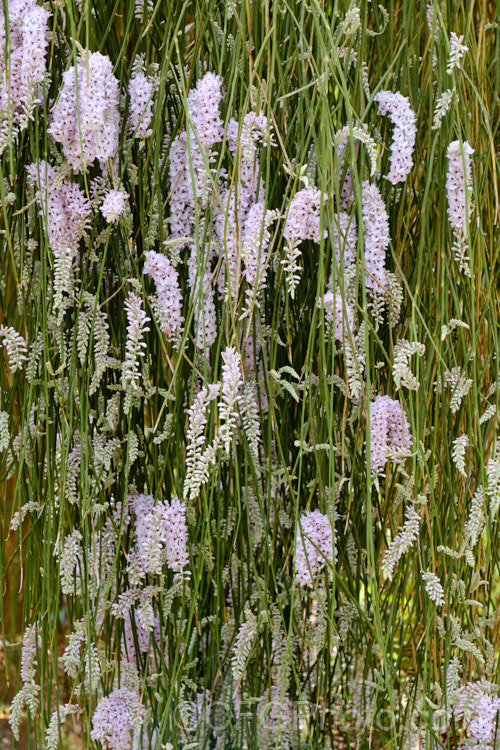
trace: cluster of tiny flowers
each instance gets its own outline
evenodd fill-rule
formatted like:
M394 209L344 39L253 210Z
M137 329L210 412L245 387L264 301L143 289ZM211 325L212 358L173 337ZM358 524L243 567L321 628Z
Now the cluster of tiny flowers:
M120 120L118 107L119 97L119 82L113 75L113 67L109 58L100 54L86 51L76 66L69 69L63 75L63 86L52 112L52 121L48 131L62 146L63 152L70 166L77 171L83 171L98 158L101 168L108 159L114 159L118 146Z
M436 606L441 606L445 603L444 591L438 577L429 571L427 571L422 573L422 578L425 584L426 591L430 599L435 602Z
M420 516L413 505L407 508L405 515L406 516L403 528L392 541L384 557L382 564L382 572L391 580L393 576L395 567L400 559L419 537L420 520Z
M333 250L335 254L338 270L347 269L353 264L356 259L357 235L357 226L355 218L344 211L340 211L335 217L332 234L333 238ZM331 284L333 289L333 272Z
M337 553L334 547L332 525L327 515L322 514L318 509L314 511L307 511L302 515L296 527L295 572L295 580L299 585L312 586L314 577L321 571L327 561L332 564L337 557Z
M410 105L408 97L404 97L400 92L381 91L375 97L382 115L388 114L394 125L393 141L391 146L390 171L386 177L393 185L405 180L413 165L412 158L415 144L416 132L416 116Z
M107 222L111 224L116 224L127 206L128 195L125 191L109 190L105 195L100 209Z
M366 275L365 282L367 288L381 292L387 283L385 263L386 252L390 242L389 219L385 205L377 186L365 180L362 184L362 206L364 241L364 258Z
M280 685L272 685L270 689L266 690L257 706L257 719L259 723L258 733L259 743L259 750L289 750L293 723L292 705L288 693L284 693Z
M27 346L23 337L12 327L1 324L0 327L0 342L3 342L3 345L6 350L11 372L13 373L17 370L22 368L23 364L27 357Z
M418 390L421 385L409 367L409 361L414 353L421 357L425 352L425 345L418 342L410 342L405 339L401 339L397 341L394 351L393 366L393 374L396 390L398 390L403 386L411 390Z
M492 520L496 517L496 514L500 505L500 440L497 440L494 447L492 454L488 460L486 469L487 473L487 494L490 499L490 513Z
M99 741L110 750L131 750L131 731L143 723L145 711L138 694L126 688L115 689L108 697L103 698L95 709L92 720L93 728L90 735L93 740Z
M493 750L493 746L495 737L500 706L500 698L492 696L492 692L498 692L498 686L485 680L475 683L469 682L460 692L454 706L454 712L455 718L462 719L468 727L472 736L468 742L460 745L460 748L472 748L472 750Z
M265 288L268 255L267 251L270 239L269 227L278 217L277 211L265 210L265 205L262 201L252 205L248 213L244 228L242 248L242 254L245 264L245 277L250 287L247 291L248 298Z
M10 0L0 9L0 155L7 144L11 133L15 135L16 131L24 129L32 117L35 106L40 103L39 92L45 74L46 48L48 43L47 24L50 13L43 7L36 4L36 0ZM6 21L3 10L4 6L8 10L9 46L6 51Z
M141 140L150 137L152 133L150 127L153 115L153 95L157 82L142 71L138 71L131 79L129 84L128 91L130 99L128 114L128 125L130 133Z
M455 413L459 410L462 400L469 392L473 384L472 379L466 377L459 366L445 371L443 378L438 377L435 387L437 392L442 391L443 382L449 386L451 392L450 407L451 412Z
M169 155L169 179L171 188L170 207L170 214L168 221L170 228L170 237L178 239L185 238L185 243L179 243L179 250L189 242L189 237L194 227L194 200L191 176L188 168L187 147L187 138L186 133L183 129L176 137L171 145Z
M449 162L446 185L448 204L448 216L451 227L458 235L464 234L466 225L472 209L471 162L470 156L475 152L468 143L455 140L448 146L447 155Z
M450 47L450 53L447 65L447 73L451 74L455 68L461 69L461 61L465 53L468 52L468 47L463 44L464 35L458 36L455 32L451 32L449 41Z
M261 257L260 268L264 269L266 257L265 251L269 240L266 230L277 214L269 211L265 213L265 228L262 227L262 215L264 211L264 185L260 177L260 166L257 151L258 144L264 141L268 132L267 118L261 113L250 112L245 115L241 128L237 121L231 118L227 131L227 142L238 168L236 182L230 189L223 189L220 194L220 200L214 209L214 225L220 248L219 253L222 261L218 281L219 291L234 298L238 292L240 268L240 252L244 256L247 268L245 272L248 281L253 285L257 276L257 263L260 250ZM257 222L260 214L261 221ZM263 277L262 287L265 281Z
M329 291L318 301L318 305L324 306L325 315L325 319L329 325L333 327L335 339L343 343L349 335L354 333L354 313L351 307L345 302L340 294Z
M232 670L234 681L240 680L242 676L255 639L258 632L258 624L256 616L249 610L245 610L246 620L241 624L235 639L235 644L233 649L232 662Z
M182 309L182 297L179 282L179 275L166 256L154 251L147 251L145 255L144 273L149 275L155 280L157 309L159 314L161 331L166 335L171 342L178 343L183 331L184 318L181 313Z
M484 513L484 490L481 485L475 492L472 499L469 515L464 528L464 532L469 548L473 549L479 540L485 524Z
M304 240L311 240L319 244L321 238L320 227L320 207L322 200L326 200L328 196L315 187L311 186L303 189L295 194L290 203L284 229L284 236L288 243L293 246ZM327 231L323 231L323 237L327 237Z
M398 451L411 449L412 439L408 419L399 402L392 399L388 396L379 395L370 405L370 458L372 471L377 472L383 469L389 458L396 459Z
M449 89L444 91L438 99L436 103L434 112L433 123L431 129L436 130L440 127L442 119L449 110L451 106L453 99L454 92Z
M222 97L222 77L208 71L198 82L196 88L190 91L187 99L188 111L191 124L195 132L195 137L199 142L202 148L207 149L222 140L223 132L223 125L220 115L219 108Z
M188 543L188 534L185 515L186 511L186 506L174 496L169 504L167 501L156 505L147 513L137 517L136 532L137 548L140 560L146 573L160 574L165 563L173 572L180 572L189 562Z
M467 479L467 475L465 463L465 457L466 449L469 444L469 439L467 435L463 434L454 440L452 446L452 458L454 463L461 475Z
M73 261L77 258L79 241L85 233L91 212L91 206L84 192L74 183L62 178L52 166L43 161L27 166L29 182L38 186L36 197L50 248L54 256L54 269L55 307L60 305L63 291L70 293L72 289L72 273Z
M23 682L23 686L15 696L11 705L9 720L13 734L16 740L19 741L19 733L21 713L25 705L28 707L33 719L38 711L40 687L35 681L37 665L37 649L41 648L41 639L37 623L27 627L24 634L21 655L21 666L20 675Z
M122 368L122 376L123 384L126 389L131 387L135 389L139 375L139 358L145 355L146 344L143 339L143 334L150 330L146 324L151 320L146 315L142 307L142 300L134 293L130 291L125 302L125 307L127 314L127 329L126 352Z
M203 260L204 268L198 257L196 245L193 244L190 256L188 260L188 277L191 290L191 298L194 302L194 318L196 334L196 345L199 350L206 351L214 342L217 336L215 300L215 293L212 281L212 274L210 266L211 254L210 249Z
M293 299L295 291L300 279L300 268L298 261L301 254L297 247L304 240L311 240L317 243L321 241L320 224L320 207L322 200L326 200L327 196L322 194L317 188L310 186L296 193L291 202L288 211L284 229L284 235L286 242L282 264L284 268L287 284L287 291ZM327 237L326 229L322 236Z
M268 126L267 118L262 112L258 114L253 112L249 112L245 116L241 125L232 117L229 122L226 135L231 152L235 154L238 149L242 159L247 162L253 161L256 151L257 143L264 140L267 134Z
M0 451L7 450L9 446L10 442L10 430L9 425L10 419L8 413L4 411L0 411ZM12 520L11 522L11 529L12 527ZM16 512L19 513L19 511Z
M243 382L242 377L241 357L234 347L227 347L221 355L223 360L222 373L221 402L219 408L219 414L221 422L219 434L220 438L224 445L226 455L229 455L229 450L232 438L233 432L237 425L237 413L236 409Z
M192 405L187 412L189 420L188 424L186 458L186 477L184 485L184 498L194 499L197 495L201 486L208 480L208 468L215 460L217 444L205 446L205 437L204 433L207 422L206 410L209 403L218 397L222 384L219 382L202 389L196 396Z

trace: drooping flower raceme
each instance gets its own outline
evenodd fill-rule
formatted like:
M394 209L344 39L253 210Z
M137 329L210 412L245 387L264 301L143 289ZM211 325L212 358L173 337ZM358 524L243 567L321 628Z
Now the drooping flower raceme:
M105 195L100 209L107 222L115 225L126 208L128 196L125 191L109 190Z
M159 316L161 329L171 342L178 343L182 334L184 321L182 314L182 300L177 271L166 256L154 251L145 252L146 259L143 271L154 279L156 287L156 309Z
M143 723L145 711L138 694L126 688L115 689L108 697L103 698L95 709L92 720L93 728L90 735L93 740L99 741L110 750L131 750L131 733L134 728L138 727Z
M349 268L354 262L356 258L357 236L357 226L355 217L344 211L340 211L334 218L333 230L332 231L333 245L337 266L339 271ZM333 273L332 271L331 285L330 290L333 290Z
M257 153L258 145L270 138L268 121L266 116L262 113L249 112L244 116L242 125L232 117L229 122L226 135L229 148L232 154L238 159L238 175L239 181L238 190L243 204L251 196L252 202L261 202L264 197L264 187L260 178L260 165Z
M392 399L388 396L379 395L370 405L369 415L370 433L370 461L372 471L377 472L383 469L388 459L397 460L398 453L410 450L412 445L412 438L408 419L399 402Z
M127 329L126 352L122 370L122 382L125 389L135 390L140 373L139 366L139 358L145 355L146 344L143 338L144 333L150 330L146 324L151 320L146 315L143 309L141 299L133 292L130 291L125 302L125 307L127 314Z
M228 146L237 166L235 182L230 188L221 190L219 199L214 207L214 227L219 243L219 252L222 262L217 282L220 293L227 297L236 298L241 277L242 255L252 256L251 251L242 246L242 242L248 243L256 227L255 213L250 218L250 211L262 211L265 197L264 184L260 174L260 164L257 150L260 143L264 142L268 136L268 127L267 118L261 113L248 112L245 116L241 124L232 117L229 122L226 134ZM271 214L267 213L267 225L271 220ZM262 231L262 222L259 226L259 238ZM253 208L260 204L261 209ZM247 218L251 222L246 226ZM267 243L263 241L263 250Z
M301 585L311 586L314 578L322 569L326 562L332 563L337 556L333 541L333 532L331 522L328 516L323 514L319 510L307 511L302 515L296 527L295 568L295 581Z
M141 69L132 76L128 88L130 100L128 115L128 125L130 133L140 140L151 136L152 132L150 128L151 122L153 115L153 95L157 82L153 79L145 74Z
M430 571L426 571L422 573L422 578L425 583L426 592L431 600L435 602L436 606L441 606L445 603L444 591L438 577Z
M117 151L120 121L118 105L119 99L119 84L113 73L113 65L107 56L87 51L79 60L76 67L72 67L63 74L63 86L52 112L52 122L48 131L62 146L64 155L72 168L82 172L98 158L102 169L107 159L113 159Z
M452 229L459 235L465 234L465 228L472 210L471 162L470 156L475 152L468 143L457 140L448 145L447 154L449 162L446 185L448 204L448 216Z
M216 437L207 447L204 434L207 423L206 411L210 402L217 398L221 389L221 383L217 382L201 390L195 398L192 405L187 411L189 422L187 436L186 461L186 477L184 485L184 498L191 500L196 498L202 485L208 480L210 466L215 463L219 442Z
M41 86L45 73L48 32L47 23L50 13L43 7L36 4L36 0L10 0L4 5L8 12L9 36L9 44L6 50L6 24L2 6L0 10L0 155L8 142L11 134L15 136L17 132L27 127L36 105L40 103Z
M413 505L406 508L405 517L405 522L403 527L391 542L382 562L381 570L389 579L393 578L395 567L402 556L410 549L414 542L418 539L420 526L421 517Z
M165 563L173 572L180 572L187 564L189 560L188 545L188 534L185 515L186 507L175 495L169 503L165 501L156 505L145 515L137 519L136 528L136 538L139 557L145 573L160 574Z
M334 326L334 336L336 340L344 343L349 334L353 335L354 331L354 313L350 305L344 302L340 294L329 291L322 297L318 301L318 306L323 306L325 311L325 319L329 325Z
M259 202L252 205L245 223L243 236L242 255L245 265L245 276L249 286L247 290L247 297L250 303L253 296L258 297L259 292L265 288L268 254L267 250L271 236L269 230L270 224L278 218L277 212L272 210L265 210L265 202Z
M390 170L386 177L393 185L405 180L413 165L412 159L416 135L416 116L410 105L409 98L403 96L400 92L380 91L375 97L382 115L388 114L394 125L393 140L391 145Z
M223 126L219 110L222 94L222 77L208 71L198 82L196 88L189 92L187 100L189 117L197 138L203 148L207 149L222 140L223 132Z
M365 281L366 287L379 293L383 291L387 284L385 261L386 252L390 242L389 219L385 205L377 186L365 180L362 184L362 206L364 241L364 257L366 276Z
M233 431L237 425L237 404L243 382L241 357L234 347L227 347L221 355L223 360L222 373L221 402L219 406L219 413L221 421L219 436L224 446L226 456L228 456L232 438Z
M6 350L11 372L13 373L17 370L22 368L23 364L27 357L27 346L23 337L11 326L6 326L2 324L0 327L0 342Z
M207 353L217 337L215 298L215 293L212 281L211 261L213 253L209 247L204 249L205 257L198 257L197 246L193 243L188 261L188 278L191 291L191 297L194 307L194 324L196 335L196 345L199 350Z
M293 299L296 286L300 279L300 268L297 261L301 254L297 247L303 240L311 240L317 243L321 241L320 222L320 206L322 201L326 200L328 196L311 185L296 193L290 203L284 229L284 236L286 241L285 256L282 262L285 269L288 292ZM328 231L324 230L323 237L327 237Z
M35 717L39 704L39 700L40 686L35 682L37 667L37 654L41 646L41 638L38 622L32 625L27 627L24 633L21 655L21 665L20 674L23 685L12 701L9 720L15 739L19 741L19 728L21 717L21 712L25 705L28 707L32 717Z
M50 248L54 256L54 287L55 297L54 304L57 309L61 304L63 292L71 293L73 289L73 262L78 256L79 239L85 234L91 212L91 206L85 194L78 185L65 179L50 165L43 161L27 166L28 180L38 187L36 197Z
M464 35L458 36L455 32L451 32L449 41L450 47L450 53L446 69L448 74L451 74L455 68L460 69L462 59L466 52L468 52L468 47L463 44Z

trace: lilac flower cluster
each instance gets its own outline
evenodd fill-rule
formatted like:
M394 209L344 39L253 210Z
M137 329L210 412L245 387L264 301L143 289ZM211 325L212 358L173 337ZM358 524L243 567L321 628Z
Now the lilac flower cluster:
M203 149L208 149L222 140L223 132L223 125L220 115L219 108L222 97L222 77L208 71L198 82L196 88L189 92L187 100L189 118L194 131L193 135L200 144Z
M40 103L40 89L45 75L46 49L48 42L48 29L47 24L50 13L43 7L36 4L36 0L9 0L9 1L0 11L0 155L8 142L11 132L15 135L17 131L25 129L32 116L36 105ZM6 21L3 11L4 7L8 10L9 46L6 50Z
M500 710L500 698L494 697L492 693L498 693L498 686L483 679L477 683L470 682L460 690L454 706L454 711L455 718L462 719L469 729L472 736L468 743L460 746L462 748L469 747L473 750L492 750L497 746L495 739L498 717Z
M141 70L131 77L128 89L130 99L129 108L128 126L130 133L139 139L144 139L150 137L152 133L150 127L153 114L153 96L157 81L147 76Z
M222 78L208 72L197 84L196 88L189 93L187 101L189 128L180 132L171 145L169 173L171 187L170 210L171 237L184 237L192 233L194 226L194 210L196 205L206 208L210 189L209 170L213 146L222 140L223 126L219 111L220 102L222 98Z
M468 143L455 140L448 146L447 155L449 162L446 185L448 204L448 216L451 227L458 235L463 235L472 210L471 162L470 156L475 152Z
M166 256L154 251L147 251L145 255L144 273L149 275L154 279L156 287L156 306L159 314L161 331L167 336L169 341L178 343L183 331L184 318L181 313L182 309L182 298L179 283L179 275Z
M303 240L311 240L317 243L321 241L320 222L320 208L322 201L327 199L327 195L322 193L316 188L311 186L303 189L295 194L290 203L283 233L286 240L283 262L288 292L293 299L295 294L295 290L300 280L301 271L298 261L301 255L298 246ZM324 230L323 237L327 237L328 231Z
M50 248L54 256L55 276L55 308L61 305L63 291L70 293L73 287L73 262L78 256L79 239L85 234L91 212L91 206L87 198L78 185L67 180L50 165L43 161L27 166L29 182L38 186L36 197Z
M366 287L379 293L383 291L387 284L385 261L386 252L390 242L389 219L385 205L377 186L365 180L362 184L362 205L364 240L364 256L366 276Z
M241 124L232 117L229 122L226 135L230 151L236 159L238 164L238 177L241 184L240 189L242 204L248 203L248 197L251 197L252 201L263 201L264 185L258 185L260 166L257 154L258 144L262 143L269 139L269 124L266 116L262 113L249 112L245 115ZM246 196L241 193L246 191Z
M131 733L133 729L139 727L144 721L145 712L138 694L126 688L115 689L108 697L103 698L95 709L92 720L93 728L90 735L93 740L99 741L110 750L131 750Z
M393 184L405 181L413 165L412 158L415 144L416 132L416 116L410 105L409 98L403 96L400 92L380 91L375 97L382 115L388 114L394 125L393 141L391 146L390 171L386 178Z
M303 513L296 527L295 568L295 579L298 584L305 586L312 586L314 577L321 571L327 561L332 565L337 558L337 553L334 547L332 525L328 516L323 514L318 510Z
M320 206L322 201L326 200L328 196L325 194L322 195L320 190L311 186L303 189L295 194L290 203L284 229L284 237L290 245L294 246L305 240L311 240L317 243L321 241L320 224ZM327 237L328 233L325 229L322 237Z
M383 469L388 459L396 460L398 451L407 451L411 449L412 443L412 438L408 419L399 402L392 399L388 396L379 395L370 405L369 415L370 425L370 461L372 471L377 472Z
M107 222L111 224L116 224L127 206L128 194L123 191L113 190L108 190L105 195L100 209Z
M189 246L191 250L188 264L189 282L194 309L194 318L197 348L206 352L215 340L216 334L215 302L212 280L211 261L213 256L212 243L193 239L196 212L207 210L209 196L212 190L210 168L213 146L222 140L223 126L219 110L222 93L222 78L208 72L197 84L196 88L189 93L187 101L188 109L188 129L180 132L171 145L169 175L171 188L169 225L171 240L179 239L178 248Z
M269 227L278 217L277 211L265 210L265 203L261 201L252 205L249 211L244 227L242 254L245 264L245 276L248 283L247 294L250 303L253 296L257 297L259 292L265 287L267 270L268 253L267 251L270 239Z
M250 112L244 116L241 131L237 121L231 118L227 131L228 146L238 166L236 184L221 190L220 201L214 209L214 227L220 245L221 267L218 279L218 286L221 294L229 294L234 300L238 290L240 279L242 254L248 271L247 280L254 285L256 276L256 256L260 253L262 260L259 267L264 268L266 258L265 253L269 239L267 228L277 214L264 211L264 186L260 177L260 167L257 151L258 144L267 137L268 125L266 115ZM260 214L261 221L257 222ZM266 279L262 279L263 286Z
M118 145L120 119L118 106L119 98L119 82L113 75L113 67L109 58L98 53L85 52L76 65L63 73L63 86L52 112L52 122L48 131L62 146L64 155L71 167L77 171L83 171L98 158L102 168L106 161L114 158Z

